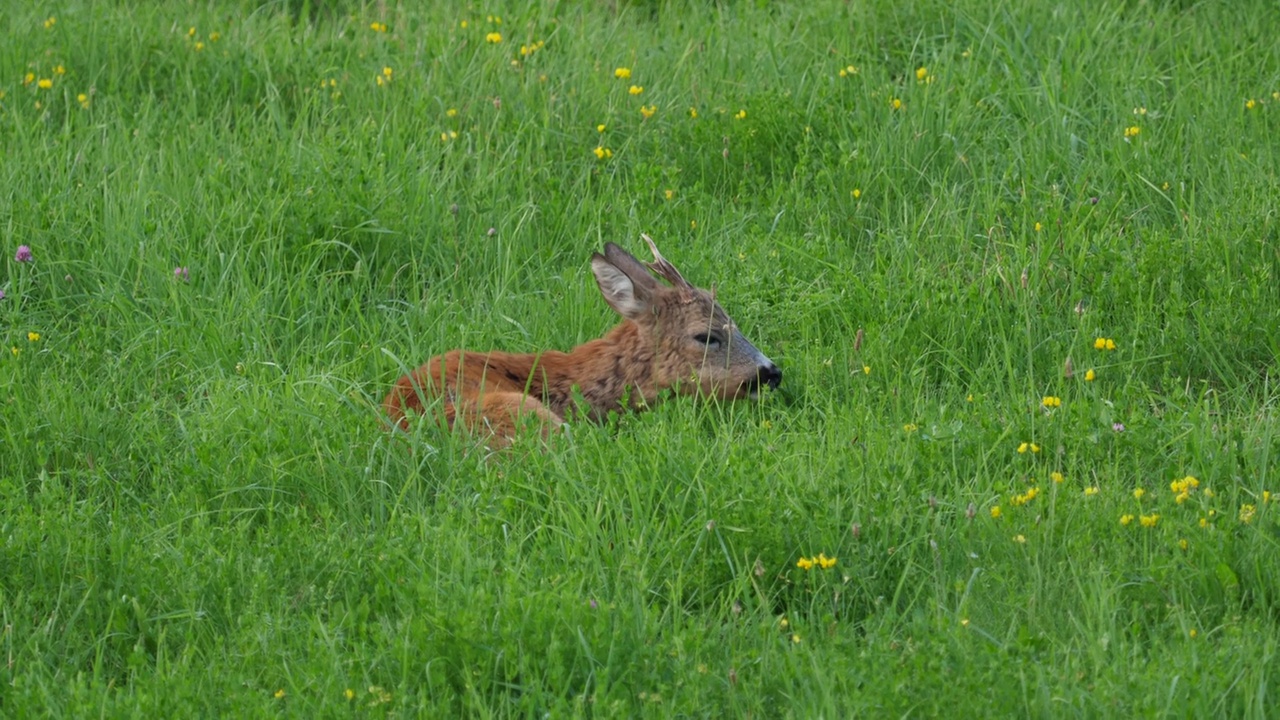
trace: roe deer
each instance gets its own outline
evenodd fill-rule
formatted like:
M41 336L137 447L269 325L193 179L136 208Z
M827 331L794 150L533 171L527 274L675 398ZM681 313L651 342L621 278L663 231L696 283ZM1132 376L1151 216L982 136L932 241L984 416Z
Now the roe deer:
M490 431L499 447L508 443L523 415L535 416L544 436L559 426L567 415L581 410L597 421L613 410L622 410L625 397L633 410L655 401L660 391L674 386L678 392L730 399L755 396L762 385L778 387L783 373L739 332L737 327L708 291L691 286L661 254L649 236L643 235L655 258L647 266L671 285L660 285L641 262L612 242L591 258L591 266L602 295L625 320L602 338L585 343L567 353L552 351L530 354L455 350L435 357L398 381L382 403L393 424L408 429L407 410L424 413L424 404L441 398L443 417L451 428L458 417L472 431ZM574 399L575 388L587 403L580 409Z

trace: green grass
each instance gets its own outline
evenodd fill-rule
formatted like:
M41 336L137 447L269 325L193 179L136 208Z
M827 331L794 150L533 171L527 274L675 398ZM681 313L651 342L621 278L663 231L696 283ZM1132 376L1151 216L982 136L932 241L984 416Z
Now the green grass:
M1280 504L1280 424L1276 375L1280 338L1280 12L1270 3L817 2L506 3L463 9L348 3L23 4L0 15L0 621L0 716L462 715L497 716L1268 716L1280 681ZM759 403L719 405L681 399L601 425L578 424L544 451L529 439L492 458L468 438L423 425L399 441L381 430L377 403L399 373L448 348L564 349L602 334L616 321L590 279L589 254L611 240L638 253L646 231L694 283L711 286L750 338L785 370L784 388ZM1169 483L1190 474L1201 484L1180 504ZM839 559L833 569L796 567L819 552Z

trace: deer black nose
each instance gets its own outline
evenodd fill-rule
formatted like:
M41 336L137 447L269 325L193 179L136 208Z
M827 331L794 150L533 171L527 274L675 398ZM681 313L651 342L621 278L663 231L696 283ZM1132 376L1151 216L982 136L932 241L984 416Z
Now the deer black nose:
M766 384L772 389L776 389L780 384L782 380L782 373L780 369L771 363L758 369L758 379L760 384Z

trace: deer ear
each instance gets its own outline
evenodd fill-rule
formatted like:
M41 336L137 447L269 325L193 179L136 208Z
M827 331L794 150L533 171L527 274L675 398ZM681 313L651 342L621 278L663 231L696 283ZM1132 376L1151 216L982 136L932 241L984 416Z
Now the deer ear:
M607 302L621 315L628 319L635 319L646 313L651 308L647 288L639 287L629 276L600 254L594 254L591 261L592 269L602 294Z
M605 245L603 256L611 264L626 274L636 286L651 292L660 286L650 273L646 266L629 253L615 244L610 242Z

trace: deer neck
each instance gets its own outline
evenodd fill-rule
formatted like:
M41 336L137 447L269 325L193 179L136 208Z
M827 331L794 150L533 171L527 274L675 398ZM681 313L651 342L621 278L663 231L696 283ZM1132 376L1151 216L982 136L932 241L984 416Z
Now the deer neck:
M566 353L547 354L541 360L547 376L547 394L556 413L572 412L574 387L589 404L588 411L594 419L602 419L611 410L624 410L623 399L627 398L630 406L635 407L656 397L657 388L653 387L653 350L635 323L626 320L601 338L583 344Z

